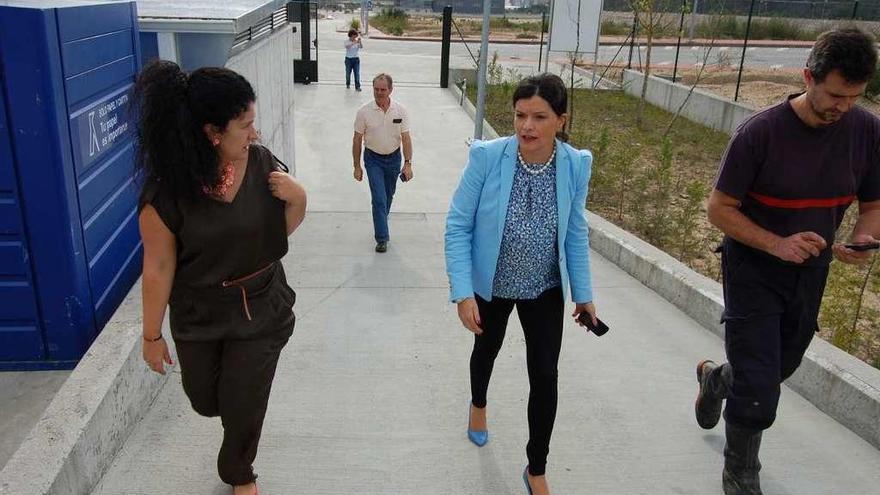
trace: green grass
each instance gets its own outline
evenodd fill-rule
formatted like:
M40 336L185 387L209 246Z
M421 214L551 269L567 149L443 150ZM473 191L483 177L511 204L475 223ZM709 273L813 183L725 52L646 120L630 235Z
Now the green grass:
M753 18L749 33L749 39L794 40L813 41L825 29L807 28L791 19L775 18ZM746 19L730 15L716 16L710 20L699 23L696 27L696 35L703 38L734 39L741 39L745 36L747 24Z

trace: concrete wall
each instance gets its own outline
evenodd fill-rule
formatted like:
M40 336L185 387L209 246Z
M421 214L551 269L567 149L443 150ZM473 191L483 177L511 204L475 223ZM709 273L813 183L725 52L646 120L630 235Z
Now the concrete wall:
M112 462L133 427L148 410L167 377L152 372L143 362L141 349L142 313L139 282L134 287L56 395L36 425L0 473L0 495L79 495L89 493Z
M720 131L732 134L738 125L746 118L756 112L752 107L731 101L703 91L696 88L683 109L681 116L695 122ZM647 102L671 112L675 113L687 97L690 87L682 84L678 84L650 75L646 96ZM626 93L636 97L640 97L644 75L640 72L625 69L623 86Z
M227 67L243 75L253 86L257 96L256 110L257 116L257 128L261 130L263 144L291 168L291 173L295 175L293 70L294 40L298 35L293 33L291 26L286 26L251 45L241 52L234 55L225 63Z

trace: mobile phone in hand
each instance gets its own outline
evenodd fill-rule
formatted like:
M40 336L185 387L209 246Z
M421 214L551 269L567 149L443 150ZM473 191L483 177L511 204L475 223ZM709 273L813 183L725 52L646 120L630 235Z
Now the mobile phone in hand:
M869 242L867 243L857 243L843 244L847 248L856 251L863 251L872 250L880 248L880 242Z
M402 171L399 176L401 181L403 182L407 182L408 180L406 176Z
M586 312L583 312L578 315L578 321L585 326L586 326L588 330L592 332L596 335L601 336L608 332L609 327L597 317L596 319L597 325L593 324L590 314Z

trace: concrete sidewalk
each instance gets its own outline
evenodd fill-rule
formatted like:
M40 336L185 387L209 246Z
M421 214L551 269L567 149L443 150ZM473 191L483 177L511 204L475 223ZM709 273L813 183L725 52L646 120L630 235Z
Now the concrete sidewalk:
M390 222L392 240L387 254L374 254L367 185L351 179L350 142L354 110L371 95L343 89L338 74L330 82L296 87L297 175L309 192L309 212L303 226L291 239L291 253L283 260L291 284L298 292L296 331L279 364L256 467L262 494L523 494L520 476L525 460L527 380L522 332L514 317L498 361L489 395L491 442L481 450L469 443L465 435L469 391L467 366L472 338L461 326L447 296L442 237L446 207L468 153L464 143L474 126L448 91L425 85L397 85L393 95L410 109L413 122L415 180L399 185ZM594 252L592 263L598 310L613 330L600 339L568 323L560 363L560 404L548 468L548 478L556 494L719 494L723 428L705 433L693 421L694 365L700 357L723 358L721 339ZM102 495L170 493L227 494L230 490L217 479L214 462L221 435L220 421L201 418L190 409L176 370L93 493ZM762 454L765 494L809 495L877 493L880 452L784 386L778 423L765 436ZM406 80L420 78L409 71L426 63L397 53L370 65Z

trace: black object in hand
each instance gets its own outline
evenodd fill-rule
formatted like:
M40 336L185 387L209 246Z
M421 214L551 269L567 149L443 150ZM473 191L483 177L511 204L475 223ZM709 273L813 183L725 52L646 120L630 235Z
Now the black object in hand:
M880 242L870 242L866 243L843 244L847 248L856 251L865 251L880 248Z
M408 180L406 176L402 171L399 176L401 181L403 182L407 182Z
M601 336L605 334L609 329L609 327L597 317L596 319L597 325L593 324L590 314L586 312L581 312L578 317L578 321L585 326L592 332L597 336Z

